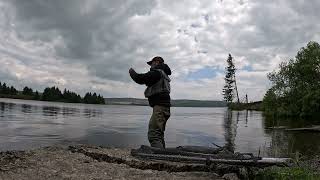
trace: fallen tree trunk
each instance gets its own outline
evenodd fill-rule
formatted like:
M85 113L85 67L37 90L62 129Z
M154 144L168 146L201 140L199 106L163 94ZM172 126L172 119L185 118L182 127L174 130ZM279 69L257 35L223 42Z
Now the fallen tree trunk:
M282 166L286 166L290 163L291 159L289 158L262 158L259 160L254 160L224 159L205 158L201 157L193 157L174 155L153 154L140 153L139 152L132 154L133 156L152 160L161 160L177 162L197 163L204 164L220 163L234 165L257 166L270 166L275 165Z
M219 159L221 158L226 159L251 159L254 157L252 156L245 156L242 154L235 154L228 152L224 152L223 154L219 153L224 149L220 148L218 149L214 148L210 148L198 146L180 146L176 148L169 148L163 149L151 147L143 145L138 149L132 149L130 154L134 155L136 153L156 154L171 155L176 155L194 157L210 158Z
M171 149L175 149L187 152L201 153L206 154L215 154L223 150L224 149L223 147L215 148L210 147L196 146L178 146L177 148L173 148Z

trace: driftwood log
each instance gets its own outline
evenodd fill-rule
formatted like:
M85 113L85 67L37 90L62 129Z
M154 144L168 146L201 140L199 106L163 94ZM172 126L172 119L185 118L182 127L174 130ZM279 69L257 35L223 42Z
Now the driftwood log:
M217 159L211 158L193 157L183 156L171 155L153 154L137 153L133 155L136 156L147 159L154 160L164 160L176 162L192 163L201 164L207 164L207 165L211 164L220 163L234 165L256 166L270 166L275 165L282 166L286 166L291 162L291 158L262 158L259 160L251 160L231 159Z
M229 151L225 151L224 148L214 148L198 146L180 146L176 148L169 148L163 149L151 147L143 145L138 149L134 149L130 151L133 156L139 153L150 154L174 155L192 157L210 158L217 159L236 159L249 160L247 159L255 160L262 159L259 157L255 157L250 153L232 153Z
M217 163L235 165L255 166L257 165L266 166L277 165L281 166L285 166L290 163L291 159L289 158L266 158L256 157L249 153L233 153L223 150L223 148L215 149L214 148L200 147L200 152L196 152L198 147L194 146L180 146L176 148L171 148L163 149L146 146L142 145L139 149L131 149L131 155L135 157L144 159L153 160L157 160L177 162L188 163L205 164L209 165L210 164Z

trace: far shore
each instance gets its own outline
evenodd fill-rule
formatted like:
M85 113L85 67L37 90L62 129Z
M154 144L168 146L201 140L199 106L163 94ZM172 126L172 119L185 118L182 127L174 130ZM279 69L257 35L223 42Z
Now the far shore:
M172 107L222 107L226 107L226 103L222 101L198 100L178 99L176 100L172 100ZM105 104L94 104L97 105L118 105L137 106L149 106L148 101L147 99L129 98L105 98ZM0 94L0 98L8 99L29 100L35 101L50 102L68 103L73 104L90 104L88 103L77 103L61 101L45 101L37 99L33 99L33 97L32 96L22 95L6 95Z

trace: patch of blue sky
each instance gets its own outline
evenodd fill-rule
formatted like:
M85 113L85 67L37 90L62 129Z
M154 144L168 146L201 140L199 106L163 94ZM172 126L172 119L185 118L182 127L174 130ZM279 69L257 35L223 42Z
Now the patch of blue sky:
M219 73L223 73L224 71L220 69L219 69L216 67L205 67L203 68L193 72L189 73L186 77L187 80L195 80L206 79L210 79L216 77Z
M244 66L241 70L243 70L247 71L252 72L253 70L252 66L248 65Z

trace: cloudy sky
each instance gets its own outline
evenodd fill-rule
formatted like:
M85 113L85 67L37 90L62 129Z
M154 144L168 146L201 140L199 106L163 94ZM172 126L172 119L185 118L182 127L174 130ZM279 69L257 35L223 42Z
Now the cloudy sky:
M70 0L0 0L0 81L6 82L19 88L29 86L42 91L44 87L54 85L63 88L67 88L82 94L88 91L95 91L107 97L143 97L143 91L145 87L134 84L128 75L128 69L132 67L139 72L146 72L149 68L145 62L156 56L162 56L173 71L172 80L172 99L203 99L222 100L221 90L224 83L224 71L228 54L231 53L235 60L240 97L243 98L247 92L250 100L260 100L264 94L269 85L266 74L276 68L280 62L294 57L299 48L304 46L310 41L320 41L320 24L318 18L320 14L320 0L263 0L259 1L249 0L203 0L199 1L189 0Z

